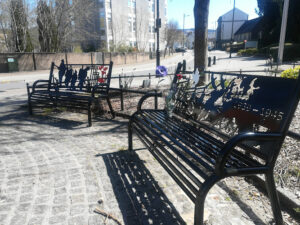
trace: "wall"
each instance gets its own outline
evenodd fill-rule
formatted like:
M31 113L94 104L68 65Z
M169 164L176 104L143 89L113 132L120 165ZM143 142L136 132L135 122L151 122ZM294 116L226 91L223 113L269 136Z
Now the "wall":
M116 65L130 64L138 62L144 62L149 60L149 53L107 53L98 52L94 53L0 53L0 72L9 72L8 70L7 57L13 57L18 61L18 65L19 71L45 70L48 70L50 67L50 63L53 62L58 66L63 58L66 63L73 64L77 64L106 63L113 61L115 66Z

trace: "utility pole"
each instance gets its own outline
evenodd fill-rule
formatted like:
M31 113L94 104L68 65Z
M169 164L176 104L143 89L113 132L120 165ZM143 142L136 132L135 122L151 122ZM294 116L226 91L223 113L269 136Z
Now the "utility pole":
M232 55L232 51L233 37L234 22L235 8L235 0L234 1L233 13L232 22L232 27L231 34L230 49L230 54L229 58L233 57L230 55Z
M185 12L183 15L183 27L182 31L183 37L182 46L184 49L184 30L185 16Z
M156 66L158 67L160 64L160 57L159 42L160 38L159 40L159 29L161 26L161 19L159 17L159 0L157 0L157 4L156 9L157 9L156 24L156 29L155 27L157 34L157 43L156 58Z
M282 18L281 30L280 37L280 41L279 45L278 52L277 64L280 65L282 64L283 56L284 47L286 34L286 30L288 14L289 4L289 0L285 0L284 2L284 6Z
M184 29L185 21L185 17L188 17L190 15L186 15L184 12L183 17L183 27L182 31L183 35L182 47L184 48L185 47L184 36Z

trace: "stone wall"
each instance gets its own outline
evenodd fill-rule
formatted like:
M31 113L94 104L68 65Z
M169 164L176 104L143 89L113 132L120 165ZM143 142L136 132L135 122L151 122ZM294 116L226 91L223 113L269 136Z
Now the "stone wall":
M108 63L113 60L115 66L116 65L130 64L138 62L144 62L149 60L149 53L111 53L96 52L91 53L0 53L0 72L9 72L8 62L7 58L13 58L17 61L18 65L18 71L46 70L50 68L51 61L58 65L60 64L61 59L64 59L66 63L75 64Z

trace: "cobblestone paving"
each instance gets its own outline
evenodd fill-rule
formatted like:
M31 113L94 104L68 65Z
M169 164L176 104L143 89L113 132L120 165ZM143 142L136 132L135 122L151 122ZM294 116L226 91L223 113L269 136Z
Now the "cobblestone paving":
M127 153L127 125L126 120L95 119L92 127L87 127L86 116L73 113L67 113L53 116L45 114L41 115L29 116L26 111L26 93L12 90L0 93L0 225L12 225L63 224L76 225L117 224L116 222L94 212L95 207L112 215L123 223L128 225L149 224L193 224L194 207L192 203L154 159L149 152L142 149L132 154ZM246 210L242 210L234 201L228 201L224 190L217 186L210 191L206 204L206 217L210 224L254 224L261 224L259 218ZM142 144L135 139L134 144L135 149L142 148Z

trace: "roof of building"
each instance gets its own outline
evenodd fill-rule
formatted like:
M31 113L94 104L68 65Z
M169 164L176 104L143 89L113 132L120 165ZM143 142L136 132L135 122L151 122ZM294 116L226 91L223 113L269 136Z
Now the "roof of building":
M236 32L235 35L246 33L252 32L259 24L261 20L261 17L256 18L251 20L246 21Z

